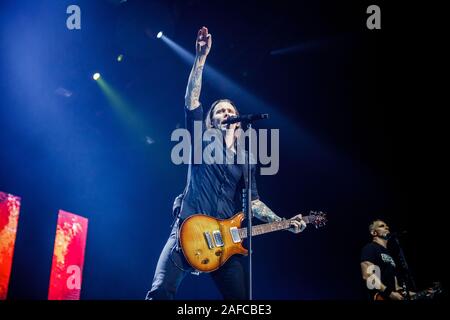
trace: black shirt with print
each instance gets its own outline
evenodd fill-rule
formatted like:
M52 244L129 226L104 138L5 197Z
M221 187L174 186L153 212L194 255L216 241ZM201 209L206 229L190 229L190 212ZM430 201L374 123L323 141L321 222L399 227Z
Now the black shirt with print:
M371 242L364 247L361 252L361 262L368 261L379 267L380 273L380 277L383 284L393 290L395 290L396 265L388 250L381 245L375 242ZM369 289L367 282L364 285L368 292L370 298L372 301L375 294L379 290L373 289Z

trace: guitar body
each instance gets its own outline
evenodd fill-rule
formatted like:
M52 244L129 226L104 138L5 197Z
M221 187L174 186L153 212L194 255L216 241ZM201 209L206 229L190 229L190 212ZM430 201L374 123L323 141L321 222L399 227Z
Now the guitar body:
M184 256L191 266L195 269L202 272L210 272L218 269L232 256L236 254L248 255L248 250L242 246L242 241L237 242L237 238L233 239L231 231L239 229L244 218L244 214L241 212L230 218L225 220L218 219L205 215L199 214L193 215L184 220L179 231L179 237Z
M384 299L379 293L376 293L374 296L374 301L385 301L385 297Z

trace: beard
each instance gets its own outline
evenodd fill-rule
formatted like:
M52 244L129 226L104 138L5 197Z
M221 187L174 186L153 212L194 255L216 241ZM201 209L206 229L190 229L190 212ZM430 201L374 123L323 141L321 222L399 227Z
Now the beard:
M385 239L383 240L388 240L392 237L391 236L390 232L389 232L385 233L386 234L380 236L380 238Z
M234 124L223 124L222 121L216 121L216 124L215 122L214 127L220 130L225 134L227 130L232 130L234 131L236 125Z
M218 127L218 129L222 130L220 131L225 131L230 129L230 124L219 124Z

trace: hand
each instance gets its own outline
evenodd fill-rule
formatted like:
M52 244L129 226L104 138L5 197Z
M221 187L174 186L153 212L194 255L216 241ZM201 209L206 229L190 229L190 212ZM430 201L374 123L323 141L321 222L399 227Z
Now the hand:
M288 230L296 234L302 232L306 227L307 226L305 222L302 218L302 215L300 214L291 218L291 223L290 221L291 226Z
M389 296L390 299L393 300L404 300L404 298L400 293L393 291Z
M197 56L206 58L207 54L208 55L211 48L212 42L212 38L211 34L208 33L208 29L206 27L202 27L198 32L198 35L196 41L196 52Z

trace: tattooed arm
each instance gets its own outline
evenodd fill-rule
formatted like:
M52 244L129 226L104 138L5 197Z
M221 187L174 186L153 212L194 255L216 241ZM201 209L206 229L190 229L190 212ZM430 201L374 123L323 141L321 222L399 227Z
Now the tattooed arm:
M201 89L202 79L202 75L204 64L204 60L199 57L196 57L194 64L189 77L187 88L186 87L185 103L189 110L192 110L200 106L199 98Z
M284 220L275 214L268 206L258 199L253 201L252 202L252 211L254 216L263 221L268 222L272 222ZM298 233L303 231L306 227L306 223L302 219L301 214L291 218L291 226L288 230L294 233Z
M252 201L252 211L254 216L261 220L265 222L269 222L280 221L282 220L282 218L278 216L264 203L258 199L259 200L256 200Z
M208 54L210 50L212 42L211 34L208 34L208 29L205 27L203 27L199 30L196 42L196 55L194 63L189 78L185 96L185 103L189 110L192 110L200 106L199 98L201 89L203 68Z

